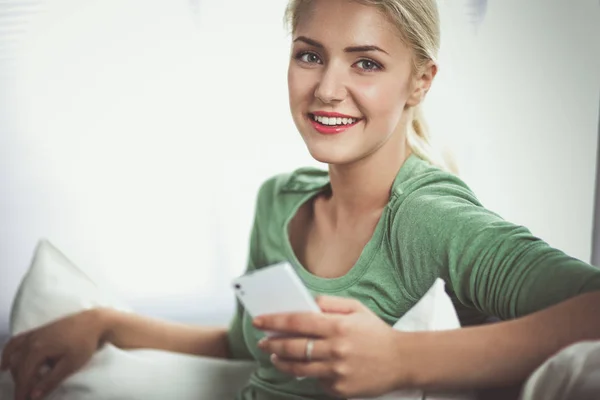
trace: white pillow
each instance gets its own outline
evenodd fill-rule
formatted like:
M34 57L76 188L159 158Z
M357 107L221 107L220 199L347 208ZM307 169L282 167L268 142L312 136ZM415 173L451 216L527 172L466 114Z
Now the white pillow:
M126 311L131 311L131 309L113 296L109 294L108 290L100 288L85 272L74 264L47 240L41 239L36 247L32 263L22 281L13 303L10 318L10 330L13 335L44 325L53 320L81 311L95 307L109 307Z
M588 341L574 344L557 353L537 369L527 381L521 395L520 400L597 400L600 396L600 341Z
M255 367L254 363L199 357L154 350L122 350L108 344L95 355L83 369L66 380L48 399L53 400L95 400L124 399L133 400L194 399L224 399L233 398L235 394L247 381ZM47 240L41 240L37 246L32 264L22 282L14 301L11 316L11 334L15 334L35 328L70 314L97 306L111 307L123 310L131 310L127 306L100 288L80 269L71 262ZM9 372L0 374L0 399L13 399L13 383Z

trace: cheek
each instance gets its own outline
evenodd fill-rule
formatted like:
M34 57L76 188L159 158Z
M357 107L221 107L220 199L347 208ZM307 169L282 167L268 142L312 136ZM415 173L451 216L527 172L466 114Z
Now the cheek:
M371 119L372 122L377 122L384 123L385 119L390 119L397 120L401 115L407 100L407 92L406 87L395 82L379 81L380 82L366 83L358 86L355 92L357 101L359 106L366 115L367 119Z
M292 66L288 69L288 87L290 102L291 106L301 103L309 101L312 93L311 88L313 87L311 74Z

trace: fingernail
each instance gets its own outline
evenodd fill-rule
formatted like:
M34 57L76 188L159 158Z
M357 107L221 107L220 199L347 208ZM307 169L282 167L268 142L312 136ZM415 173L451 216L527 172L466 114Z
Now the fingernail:
M272 363L276 363L278 360L278 358L276 354L271 354L270 359Z
M265 346L267 342L267 338L263 338L258 341L258 345L259 347L263 347Z
M264 323L263 319L259 318L255 318L253 322L254 326L258 328L262 327L264 324Z

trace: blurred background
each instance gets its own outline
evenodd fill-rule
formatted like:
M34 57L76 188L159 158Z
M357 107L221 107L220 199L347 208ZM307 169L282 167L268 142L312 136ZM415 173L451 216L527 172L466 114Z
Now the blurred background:
M99 276L139 313L186 322L227 324L235 303L229 281L244 271L255 196L260 183L272 175L315 163L306 150L289 115L286 78L290 38L283 26L283 0L0 0L0 336L7 332L11 303L39 239L45 236L78 265ZM442 44L439 75L426 103L426 113L437 144L452 149L463 177L486 206L509 220L524 225L554 246L589 263L597 254L593 247L600 101L600 8L598 0L441 0Z

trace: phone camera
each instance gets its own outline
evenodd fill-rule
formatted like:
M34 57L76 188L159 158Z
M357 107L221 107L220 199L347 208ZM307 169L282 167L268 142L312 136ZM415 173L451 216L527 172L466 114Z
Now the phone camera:
M235 290L236 288L237 290L241 289L241 285L239 284L235 284L234 288L235 286Z

